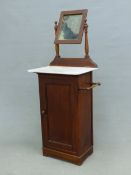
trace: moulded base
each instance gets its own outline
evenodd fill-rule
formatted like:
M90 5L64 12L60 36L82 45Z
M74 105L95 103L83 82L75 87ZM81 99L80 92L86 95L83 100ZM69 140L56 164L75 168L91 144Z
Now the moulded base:
M61 159L67 161L68 161L77 165L81 165L84 160L91 154L93 153L93 146L90 147L90 148L81 155L79 156L66 153L52 149L44 147L43 150L43 155L45 156L49 156Z

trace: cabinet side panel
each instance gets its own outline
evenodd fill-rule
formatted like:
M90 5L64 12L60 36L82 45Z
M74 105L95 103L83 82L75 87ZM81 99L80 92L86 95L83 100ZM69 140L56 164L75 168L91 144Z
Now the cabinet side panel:
M80 146L79 144L80 149L80 153L87 151L92 145L92 90L80 90L78 94L78 99L79 103L78 107L79 123L79 130ZM85 77L86 83L85 81L81 82L81 87L83 83L83 85L84 87L91 83L91 73L88 73ZM82 79L83 81L83 78Z

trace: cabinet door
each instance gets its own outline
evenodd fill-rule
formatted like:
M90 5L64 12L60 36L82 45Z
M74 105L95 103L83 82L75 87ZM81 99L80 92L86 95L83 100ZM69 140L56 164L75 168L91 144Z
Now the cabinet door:
M42 125L43 128L44 145L51 148L55 148L57 150L73 151L75 148L75 143L74 128L75 122L74 118L75 106L75 101L74 86L70 79L64 78L58 78L58 80L56 76L56 78L47 78L44 83L44 87L42 86L44 89L40 89L40 93L41 99L45 98L45 102L46 106L44 118ZM45 94L41 93L44 90ZM42 95L44 96L42 98L41 94ZM39 81L43 81L42 79Z

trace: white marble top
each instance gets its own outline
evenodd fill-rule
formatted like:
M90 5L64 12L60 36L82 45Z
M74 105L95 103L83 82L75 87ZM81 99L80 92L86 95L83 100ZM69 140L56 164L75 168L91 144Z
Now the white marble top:
M55 74L59 74L72 75L78 75L93 71L98 69L99 68L84 67L75 67L59 66L45 66L47 67L42 67L28 70L28 72L39 73Z

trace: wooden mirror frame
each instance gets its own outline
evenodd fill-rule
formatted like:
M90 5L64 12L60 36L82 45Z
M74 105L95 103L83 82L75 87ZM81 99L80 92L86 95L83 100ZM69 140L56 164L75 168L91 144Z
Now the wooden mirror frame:
M84 10L79 10L67 11L63 11L61 12L59 21L57 30L55 39L54 43L57 44L80 44L82 41L83 32L85 20L86 19L88 10L86 9L82 9ZM68 15L82 15L82 19L81 21L79 33L77 39L67 39L61 40L60 41L59 36L61 32L61 28L63 23L63 17Z
M68 11L63 11L61 12L59 24L58 25L56 20L55 23L55 27L54 25L55 35L55 47L56 55L54 59L50 64L50 66L64 66L87 67L97 67L97 64L90 58L89 53L88 35L88 31L87 18L86 20L88 10L86 9L82 10L78 10ZM58 38L60 30L60 24L62 21L62 16L66 14L83 14L83 17L81 23L80 31L79 35L79 38L76 42L76 38L75 40L58 40ZM84 50L85 54L83 58L61 58L59 51L60 52L59 44L68 44L68 42L70 42L69 44L77 44L81 43L82 39L83 33L85 33L85 45Z

